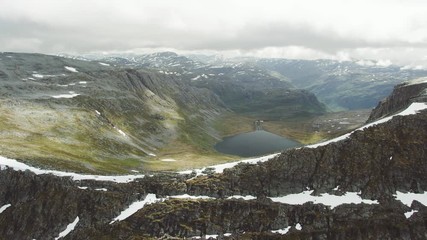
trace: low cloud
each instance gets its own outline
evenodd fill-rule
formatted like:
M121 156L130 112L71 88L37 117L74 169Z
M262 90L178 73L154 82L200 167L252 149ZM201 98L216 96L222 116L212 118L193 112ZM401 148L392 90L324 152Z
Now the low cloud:
M65 1L42 0L38 1L14 0L3 0L0 12L0 37L1 51L18 51L50 53L67 52L72 53L133 51L137 49L173 49L184 52L207 51L223 54L235 53L242 55L285 57L311 59L317 58L350 59L388 59L392 62L407 65L424 65L427 48L427 31L424 23L427 17L422 10L427 7L427 3L420 1L350 1L326 0L318 3L311 1L285 1L267 0L257 3L238 0L200 1L190 0L138 1L134 0L86 1L81 0Z

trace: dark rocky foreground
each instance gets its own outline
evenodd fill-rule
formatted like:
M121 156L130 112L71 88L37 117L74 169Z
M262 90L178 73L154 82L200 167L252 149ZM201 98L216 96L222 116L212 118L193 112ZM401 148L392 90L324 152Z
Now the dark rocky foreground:
M70 232L64 239L162 239L187 238L214 234L221 239L427 239L427 207L415 200L410 208L394 198L397 191L404 192L423 193L427 188L427 110L414 115L398 116L387 122L353 133L348 139L315 148L304 148L287 151L269 161L255 165L240 164L219 174L212 173L202 176L171 174L156 174L128 183L101 182L89 180L79 181L48 175L37 175L28 171L23 172L5 168L0 171L0 206L10 203L10 207L0 213L0 239L55 239L78 215L79 221L74 231ZM302 205L291 205L274 202L268 198L302 192L310 188L315 196L324 193L340 195L350 192L359 192L364 199L378 200L378 204L344 204L334 208L309 202ZM122 221L109 223L133 202L144 199L149 192L158 198L182 194L211 196L211 199L170 199L145 206L134 214ZM258 197L253 200L227 199L233 195L252 195ZM272 230L288 228L289 232L285 234L273 233ZM404 213L418 210L407 219Z

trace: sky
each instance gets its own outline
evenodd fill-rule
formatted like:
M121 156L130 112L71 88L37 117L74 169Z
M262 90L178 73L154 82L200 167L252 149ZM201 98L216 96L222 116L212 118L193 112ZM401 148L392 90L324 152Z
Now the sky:
M161 51L173 51L184 54L191 53L219 54L227 57L236 56L274 57L300 59L330 59L343 60L366 59L376 60L379 65L397 64L411 68L427 68L427 1L421 0L261 0L89 0L0 0L0 51L82 54L89 53L143 53ZM360 63L373 64L370 60Z

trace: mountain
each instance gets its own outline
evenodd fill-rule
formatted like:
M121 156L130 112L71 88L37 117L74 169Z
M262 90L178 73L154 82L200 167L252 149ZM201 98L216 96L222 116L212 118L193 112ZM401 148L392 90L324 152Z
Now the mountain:
M169 170L205 166L237 158L217 153L213 147L225 135L224 130L230 123L224 119L231 115L232 121L247 122L250 127L254 119L275 119L279 121L323 114L326 109L311 92L294 88L285 78L275 77L267 71L252 64L234 63L225 63L221 65L212 65L170 52L142 55L120 55L116 56L92 55L76 57L63 55L58 56L18 53L0 53L0 108L3 113L0 117L0 155L25 161L31 164L48 168L91 173L123 173L136 171Z
M223 101L228 108L237 113L252 116L257 118L278 119L284 119L293 117L319 115L325 112L325 106L317 100L316 96L309 91L297 89L290 83L288 79L277 74L275 75L268 71L254 64L241 61L228 61L216 57L212 59L207 56L199 55L192 55L190 58L170 52L161 52L152 54L103 58L101 60L116 65L136 67L145 67L156 70L165 74L172 74L180 76L192 86L211 90Z
M392 111L382 111L385 115L350 133L323 143L289 150L282 153L263 157L175 173L160 173L142 176L105 176L85 175L38 169L7 158L0 157L0 236L6 239L51 239L63 236L67 239L178 239L202 237L216 239L425 239L427 232L425 221L427 214L426 190L427 186L427 155L427 104L420 95L426 92L425 78L397 87L382 106L394 106ZM410 103L395 101L403 91L406 99L416 99Z
M218 96L207 90L194 87L181 80L178 76L165 74L143 69L113 67L107 63L95 61L84 61L54 56L35 54L1 53L0 58L0 107L3 114L0 117L1 155L25 160L40 166L86 172L128 172L132 170L139 171L162 162L155 156L171 149L169 145L178 140L181 148L188 152L189 147L208 154L211 146L220 138L217 132L210 124L223 112L227 111Z
M408 80L414 79L420 77L427 76L427 70L418 70L366 60L352 61L316 60L265 59L252 60L261 67L278 73L286 77L295 86L299 88L308 90L313 93L332 110L352 110L357 109L372 108L376 106L378 102L387 96L392 92L393 86Z

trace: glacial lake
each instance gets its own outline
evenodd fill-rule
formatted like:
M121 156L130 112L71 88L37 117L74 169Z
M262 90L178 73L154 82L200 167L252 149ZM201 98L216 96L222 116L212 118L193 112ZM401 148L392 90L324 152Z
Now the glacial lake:
M251 157L256 156L263 155L275 152L279 152L287 149L297 147L302 145L297 142L280 136L263 130L251 131L253 132L243 133L225 138L220 142L215 145L216 150L222 153L241 156L242 157Z

